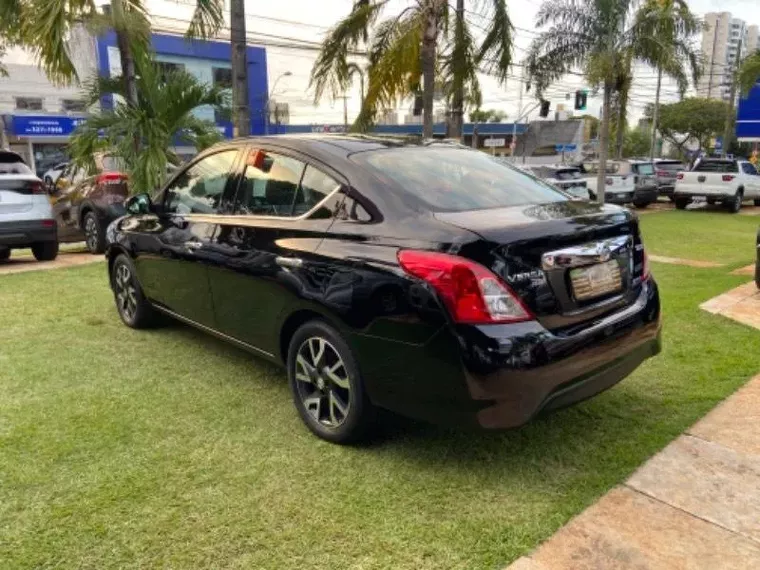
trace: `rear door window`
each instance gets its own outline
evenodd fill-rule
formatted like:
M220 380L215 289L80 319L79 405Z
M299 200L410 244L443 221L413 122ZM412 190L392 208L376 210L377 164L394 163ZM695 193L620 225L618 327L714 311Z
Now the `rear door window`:
M738 171L738 166L736 161L716 160L702 160L692 169L697 172L735 173Z
M567 197L551 186L511 166L495 161L480 151L458 148L429 146L425 147L405 147L361 152L351 155L352 160L370 169L377 178L386 183L389 187L420 201L432 211L459 211L566 201Z
M755 166L750 163L743 163L742 165L744 173L751 175L757 175L758 171L756 170Z
M299 185L304 173L305 163L291 157L272 152L254 149L248 153L244 172L236 197L234 210L236 214L282 217L291 217L300 215L306 212L305 195L300 193L300 203L297 207Z

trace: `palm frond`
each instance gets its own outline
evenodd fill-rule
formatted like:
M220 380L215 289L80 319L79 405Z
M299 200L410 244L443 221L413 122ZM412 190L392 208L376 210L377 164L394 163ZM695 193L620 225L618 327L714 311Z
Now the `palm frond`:
M485 72L494 75L501 83L505 82L509 73L512 61L513 39L513 33L514 29L508 14L505 0L492 0L491 20L475 60L478 65L482 65Z
M314 88L315 102L319 101L328 89L333 98L344 90L350 82L347 59L350 51L357 49L365 43L368 36L368 30L375 22L388 0L377 0L372 2L357 2L349 15L329 30L323 42L319 53L311 71L310 86Z
M196 6L186 34L187 38L194 38L207 39L213 37L224 24L224 4L223 0L195 0Z

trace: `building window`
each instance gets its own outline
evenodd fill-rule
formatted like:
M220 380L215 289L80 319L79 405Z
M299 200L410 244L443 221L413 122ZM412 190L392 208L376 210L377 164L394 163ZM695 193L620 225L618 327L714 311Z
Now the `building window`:
M213 79L213 85L225 89L232 89L232 70L229 68L224 68L212 67Z
M66 112L84 112L86 109L86 105L84 101L77 99L62 99L62 110Z
M16 97L16 109L21 110L43 110L42 102L42 98L26 97Z
M166 78L169 74L174 73L180 71L184 71L185 67L183 64L176 63L170 62L165 62L160 61L156 62L157 67L158 66L161 79L165 82Z

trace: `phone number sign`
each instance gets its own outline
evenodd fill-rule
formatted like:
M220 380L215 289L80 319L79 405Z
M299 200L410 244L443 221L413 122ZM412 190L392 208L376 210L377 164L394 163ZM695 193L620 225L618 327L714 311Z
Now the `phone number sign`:
M85 119L80 117L58 116L38 116L16 115L12 117L12 127L13 133L17 136L61 136L63 137L70 136L73 132Z

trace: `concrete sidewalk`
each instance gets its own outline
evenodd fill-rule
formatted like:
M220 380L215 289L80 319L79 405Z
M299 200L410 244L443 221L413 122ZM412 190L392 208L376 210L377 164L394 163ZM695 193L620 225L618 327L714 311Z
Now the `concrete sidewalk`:
M101 262L105 260L104 255L92 255L88 253L74 252L61 252L54 261L46 262L37 262L33 256L13 256L6 262L0 262L0 275L42 270L55 269L70 267L93 263Z
M508 570L563 570L760 569L760 376L757 376L640 468L623 484L613 489L595 504L573 519L529 556L518 559Z

